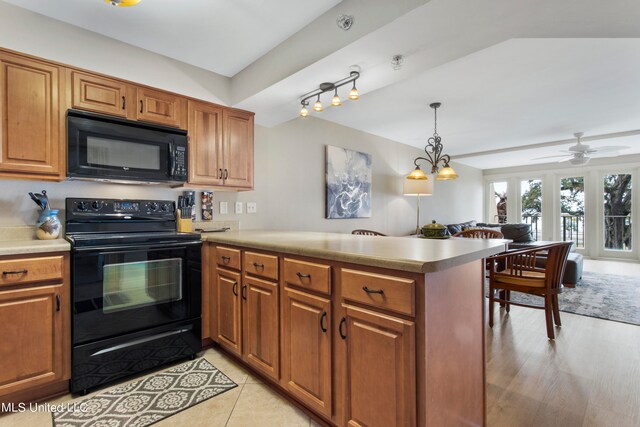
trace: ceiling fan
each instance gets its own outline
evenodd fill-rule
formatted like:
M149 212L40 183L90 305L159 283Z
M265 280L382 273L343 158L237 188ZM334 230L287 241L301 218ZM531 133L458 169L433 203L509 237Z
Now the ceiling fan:
M586 144L582 144L581 139L584 134L583 132L578 132L573 134L577 138L577 143L566 150L560 150L563 154L534 158L534 160L557 158L565 158L558 161L561 162L568 162L574 166L586 165L592 157L614 157L619 155L618 151L629 148L628 146L618 146L596 147L592 147Z

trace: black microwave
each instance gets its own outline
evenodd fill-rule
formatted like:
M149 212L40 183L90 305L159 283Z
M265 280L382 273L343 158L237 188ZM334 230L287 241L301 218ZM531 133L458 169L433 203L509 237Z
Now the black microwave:
M68 110L67 120L68 157L67 176L72 179L89 179L106 181L127 182L163 183L178 185L185 182L188 177L188 162L187 131L75 110Z

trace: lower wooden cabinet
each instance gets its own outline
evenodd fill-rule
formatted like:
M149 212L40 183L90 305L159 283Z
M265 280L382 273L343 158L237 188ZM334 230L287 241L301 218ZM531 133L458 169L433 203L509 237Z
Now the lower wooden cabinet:
M247 276L245 276L242 288L243 310L243 322L242 326L243 340L243 357L248 364L267 375L277 380L279 379L280 365L279 338L279 302L279 288L278 283Z
M61 301L63 285L52 285L0 292L0 323L3 328L3 342L0 346L0 396L63 379L63 325Z
M68 254L44 254L38 257L20 256L12 256L0 257L0 324L4 333L0 342L0 402L28 402L41 399L68 390L68 380L70 376L70 331L69 258Z
M346 420L345 425L374 427L411 426L416 425L416 376L415 353L415 322L348 305L342 305L347 315L341 320L338 330L340 337L346 341L346 367Z
M216 335L216 341L224 348L238 356L242 354L241 319L241 300L240 296L241 284L241 277L240 273L218 268L215 275L215 288L214 297L216 298L217 314L215 312L217 328L212 333Z
M283 305L281 314L283 339L282 370L282 384L289 392L312 409L330 418L332 414L332 350L331 303L329 299L286 287L284 291Z

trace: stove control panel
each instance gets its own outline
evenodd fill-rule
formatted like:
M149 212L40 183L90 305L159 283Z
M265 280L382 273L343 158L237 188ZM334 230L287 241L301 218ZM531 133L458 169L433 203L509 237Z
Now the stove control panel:
M77 213L81 217L114 218L120 218L129 216L140 215L162 218L173 217L175 213L175 202L164 200L136 200L114 199L90 199L70 198L66 200L66 210L73 215Z

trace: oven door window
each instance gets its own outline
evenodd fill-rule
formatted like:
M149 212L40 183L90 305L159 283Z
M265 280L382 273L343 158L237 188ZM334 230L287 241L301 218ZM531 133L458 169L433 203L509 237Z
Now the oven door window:
M106 314L146 306L178 301L182 300L182 258L177 258L137 262L117 263L104 266L103 277L103 302L102 311Z
M159 145L133 142L88 135L86 139L86 162L89 166L112 167L120 169L124 168L131 169L140 169L154 171L160 171L162 154L161 154Z

